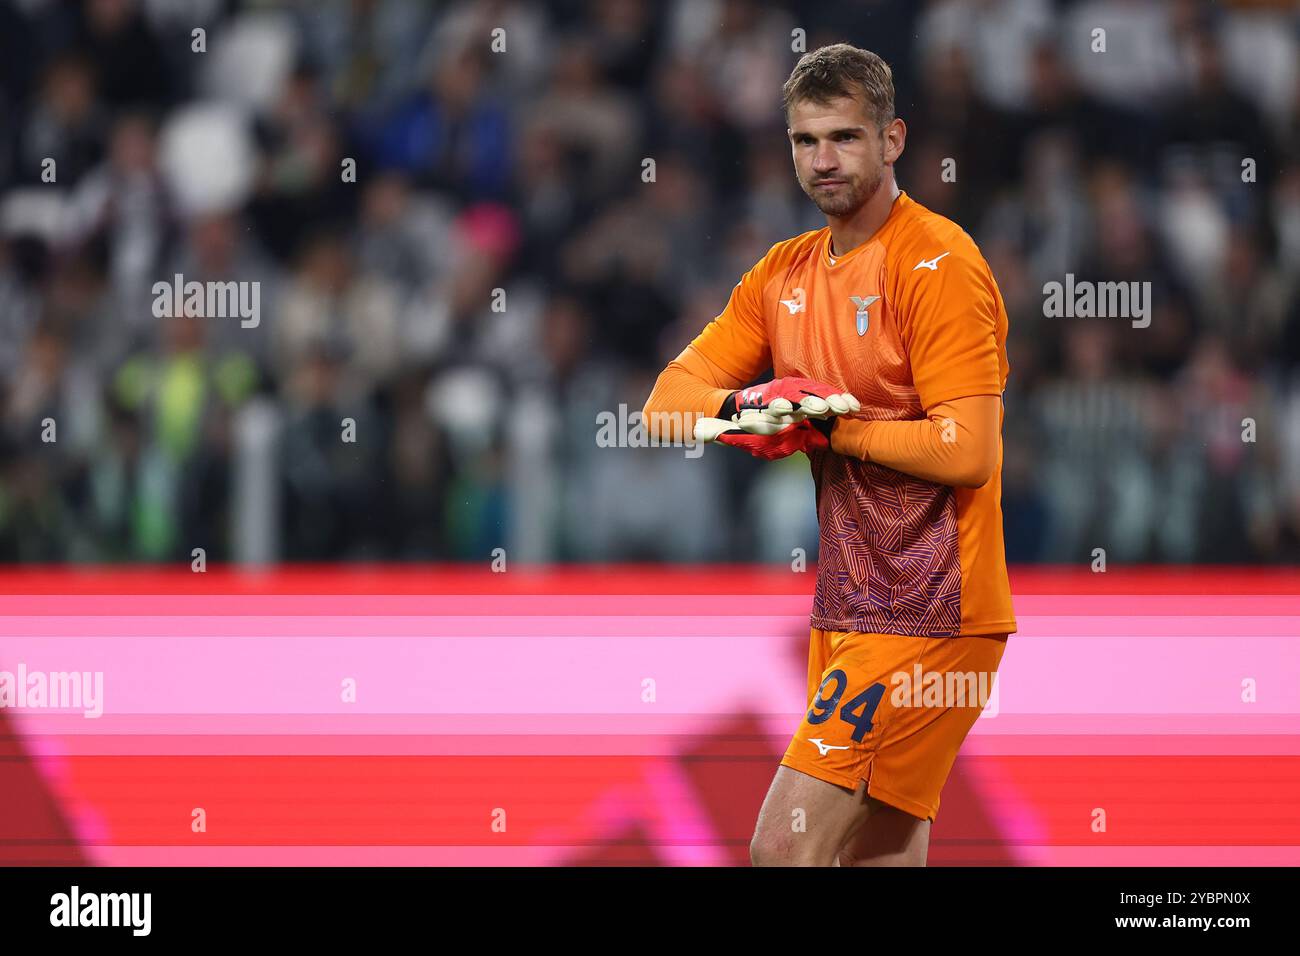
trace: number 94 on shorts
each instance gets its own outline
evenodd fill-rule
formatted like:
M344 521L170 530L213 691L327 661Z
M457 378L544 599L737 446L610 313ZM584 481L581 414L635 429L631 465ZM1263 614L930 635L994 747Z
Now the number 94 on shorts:
M932 637L811 629L808 680L809 707L784 756L781 764L854 791L865 781L867 794L914 815L933 820L938 811L940 794L962 742L986 706L996 707L996 677L1008 635Z

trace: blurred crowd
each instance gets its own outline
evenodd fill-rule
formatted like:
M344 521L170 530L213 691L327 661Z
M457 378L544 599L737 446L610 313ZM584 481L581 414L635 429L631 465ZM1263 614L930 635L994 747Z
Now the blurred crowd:
M779 90L802 49L848 40L890 61L909 138L897 179L910 196L966 227L990 261L1011 315L1003 503L1010 561L1124 561L1293 562L1300 558L1300 15L1289 0L1210 4L1193 0L844 0L818 4L714 0L303 0L294 4L203 0L9 0L0 7L0 561L184 561L199 547L211 561L487 559L500 547L510 561L784 559L817 545L811 483L803 456L768 465L728 451L604 446L596 416L639 410L659 370L722 308L735 281L776 241L825 224L794 181ZM1078 280L1151 282L1152 321L1045 317L1043 285ZM159 307L154 283L257 283L260 314L255 323Z

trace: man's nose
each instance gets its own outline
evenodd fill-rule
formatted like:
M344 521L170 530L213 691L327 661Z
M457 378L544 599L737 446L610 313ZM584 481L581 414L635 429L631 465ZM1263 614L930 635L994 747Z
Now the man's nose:
M818 172L829 172L837 168L838 158L832 143L827 142L818 145L815 151L813 161L813 168Z

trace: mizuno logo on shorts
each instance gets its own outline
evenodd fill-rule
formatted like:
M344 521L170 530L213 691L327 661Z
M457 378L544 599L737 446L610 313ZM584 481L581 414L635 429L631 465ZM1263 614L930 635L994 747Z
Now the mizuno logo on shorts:
M809 738L809 742L815 744L819 749L821 756L825 756L830 750L846 750L851 749L847 746L825 745L822 738Z

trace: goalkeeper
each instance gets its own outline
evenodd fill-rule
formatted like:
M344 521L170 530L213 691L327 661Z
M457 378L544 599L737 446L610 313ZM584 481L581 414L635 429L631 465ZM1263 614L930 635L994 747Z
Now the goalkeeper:
M839 43L801 57L783 90L789 141L798 182L826 218L827 226L778 243L736 284L724 309L660 375L643 409L644 420L659 441L716 441L768 460L803 451L810 460L820 532L818 568L811 618L807 712L781 760L750 844L755 865L924 865L940 793L961 744L986 701L945 699L921 704L893 693L900 674L933 673L949 689L956 674L993 680L1015 624L1005 563L1000 498L1002 395L1009 370L1006 353L1007 313L993 277L973 240L955 223L921 206L896 186L893 167L905 147L906 127L895 115L892 72L876 54ZM693 434L658 434L658 424L684 418ZM806 810L807 832L790 832L793 809ZM751 386L770 367L776 378Z

